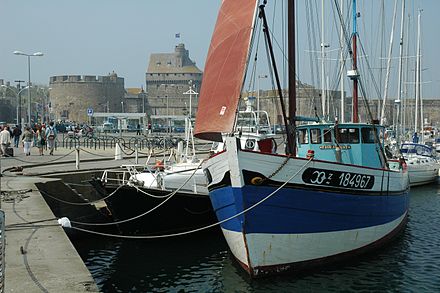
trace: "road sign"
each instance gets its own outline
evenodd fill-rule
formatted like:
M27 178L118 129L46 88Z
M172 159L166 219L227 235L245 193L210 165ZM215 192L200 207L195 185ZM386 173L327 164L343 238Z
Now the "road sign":
M92 116L94 112L92 108L88 108L87 110L87 114L88 116Z

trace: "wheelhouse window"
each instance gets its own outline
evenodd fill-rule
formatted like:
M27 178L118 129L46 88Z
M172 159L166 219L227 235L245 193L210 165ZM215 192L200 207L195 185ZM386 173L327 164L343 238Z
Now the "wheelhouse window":
M339 128L339 133L340 139L339 143L347 143L352 144L359 143L359 129L357 128Z
M325 128L327 129L323 129L323 135L324 143L331 143L332 141L331 129Z
M362 141L364 143L374 143L377 141L376 136L375 130L371 127L367 127L369 128L363 128L361 129Z
M298 140L300 144L308 144L309 142L308 133L307 129L300 129L298 132Z
M312 144L321 144L321 129L317 128L312 128L314 129L310 129L310 133L311 141Z

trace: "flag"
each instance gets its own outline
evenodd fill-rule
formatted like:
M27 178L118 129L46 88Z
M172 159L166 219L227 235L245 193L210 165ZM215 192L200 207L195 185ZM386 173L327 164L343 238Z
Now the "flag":
M175 38L180 38L180 33L176 33L175 36Z

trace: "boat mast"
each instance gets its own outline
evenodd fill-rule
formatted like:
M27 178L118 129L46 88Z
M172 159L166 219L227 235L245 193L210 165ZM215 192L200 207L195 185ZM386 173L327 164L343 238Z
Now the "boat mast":
M345 122L345 110L344 112L345 107L344 98L345 100L344 93L344 66L345 68L344 51L343 49L344 45L344 32L343 23L341 20L340 33L340 57L341 69L340 67L341 73L340 81L341 99L340 122L343 123ZM344 0L340 0L341 11L341 15L343 15L343 6Z
M325 70L325 48L329 46L325 43L325 20L324 7L325 5L324 0L322 0L321 7L321 88L322 86L321 93L322 115L322 117L326 117L328 114L326 110L326 99L327 99L326 95L326 91Z
M420 63L420 28L421 10L418 11L417 33L417 43L416 64L416 71L415 92L416 96L415 107L415 123L414 128L416 134L418 131L418 116L419 108L418 110L419 105L420 93Z
M402 0L401 22L400 35L399 61L398 76L398 94L396 102L398 109L397 107L396 122L396 130L397 142L400 147L400 140L402 135L402 131L403 127L398 128L400 126L402 122L401 112L402 105L401 101L402 97L402 84L403 58L403 50L404 34L405 6L405 0Z
M295 5L295 1L288 1L288 63L289 89L288 93L289 101L289 128L287 132L288 136L288 142L289 144L287 148L286 153L294 156L296 155L295 119L296 115L296 63L295 54L296 50L295 45Z
M352 122L354 123L358 123L359 121L358 106L358 78L359 76L357 72L357 7L356 5L357 1L353 0L353 29L352 40L353 52L352 73L351 71L350 77L353 81L353 113Z

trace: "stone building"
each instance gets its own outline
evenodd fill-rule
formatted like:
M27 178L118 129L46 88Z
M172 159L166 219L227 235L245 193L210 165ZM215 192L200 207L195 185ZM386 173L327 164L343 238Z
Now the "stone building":
M10 82L5 82L4 79L0 79L0 122L16 122L16 111L15 106L16 108L17 102L16 93L11 93L12 87L10 90Z
M96 112L121 112L123 105L123 99L125 94L124 83L124 78L118 77L116 73L112 72L106 76L76 75L70 75L54 76L50 77L50 96L53 115L55 120L65 120L79 122L88 122L87 109L91 108Z
M148 100L147 102L149 106L147 114L152 115L185 115L189 110L189 95L182 94L188 91L191 82L194 91L199 92L202 79L202 71L196 66L195 62L190 59L188 50L186 50L184 44L177 44L173 53L159 53L151 54L146 76L146 89ZM192 106L192 113L195 114L197 110L197 99L193 95Z
M321 94L321 90L313 87L307 84L301 83L297 81L297 116L316 117L322 117ZM260 105L260 109L268 112L272 124L283 124L282 114L277 90L261 90L259 95ZM341 95L339 91L328 91L327 93L329 101L328 106L330 115L330 119L334 119L334 113L339 116L340 110L340 99ZM288 111L288 90L283 90L284 103L287 111ZM256 97L257 93L253 92L242 95L244 96L252 96ZM243 102L240 103L240 109L244 109L245 107Z

